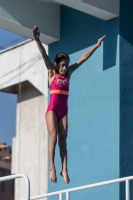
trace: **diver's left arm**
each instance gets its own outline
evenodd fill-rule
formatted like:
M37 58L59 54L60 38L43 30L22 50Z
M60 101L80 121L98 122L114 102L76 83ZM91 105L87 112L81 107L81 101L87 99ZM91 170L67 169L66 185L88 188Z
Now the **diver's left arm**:
M74 64L69 67L69 74L71 74L80 66L90 57L101 44L102 40L107 36L104 36L99 39L98 40L97 44L91 49L81 56L81 58Z

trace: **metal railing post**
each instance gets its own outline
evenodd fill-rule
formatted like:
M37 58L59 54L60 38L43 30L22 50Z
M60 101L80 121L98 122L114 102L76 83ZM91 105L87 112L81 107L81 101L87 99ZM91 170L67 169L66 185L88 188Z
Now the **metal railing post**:
M130 185L129 180L126 180L126 200L130 200Z
M0 178L0 182L5 181L6 181L18 178L24 178L25 179L26 187L26 200L30 200L30 182L28 176L24 174L19 174L15 175L11 175L3 177Z
M59 200L62 200L62 193L60 193L59 196Z
M69 192L66 192L66 200L69 200L70 198Z

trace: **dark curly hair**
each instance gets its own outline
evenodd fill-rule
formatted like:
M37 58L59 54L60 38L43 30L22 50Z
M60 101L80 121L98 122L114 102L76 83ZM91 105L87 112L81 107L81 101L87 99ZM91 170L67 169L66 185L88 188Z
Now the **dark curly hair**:
M54 62L58 63L57 64L63 59L68 59L70 63L70 58L69 57L66 53L60 52L62 53L58 53L55 57Z

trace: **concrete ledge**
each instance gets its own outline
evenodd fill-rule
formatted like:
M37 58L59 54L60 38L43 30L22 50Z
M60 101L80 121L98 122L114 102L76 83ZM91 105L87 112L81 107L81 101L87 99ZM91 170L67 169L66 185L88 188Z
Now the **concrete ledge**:
M72 8L88 14L99 18L105 20L109 20L111 19L119 16L119 0L110 0L106 1L102 0L71 0L53 0L54 2L62 4Z
M31 30L34 25L38 25L40 27L41 35L41 39L43 43L48 44L59 40L60 38L60 5L46 3L42 2L26 0L12 1L9 6L9 1L7 0L1 0L0 3L0 20L1 28L3 28L16 33L19 34L26 36L24 37L33 38Z
M9 91L14 93L18 93L18 84L19 86L22 81L22 83L26 81L30 82L41 94L45 94L46 97L47 95L47 89L48 91L47 84L48 86L47 74L48 74L42 58L35 41L26 41L22 43L21 43L10 48L0 52L0 64L1 62L0 69L1 72L0 77L0 90L3 91L6 87L6 92L9 88ZM44 45L44 46L47 52L47 45Z
M5 88L0 91L4 92L18 94L18 102L20 102L36 97L42 95L42 93L35 88L29 81L26 81L22 82L20 84L16 84L9 87Z

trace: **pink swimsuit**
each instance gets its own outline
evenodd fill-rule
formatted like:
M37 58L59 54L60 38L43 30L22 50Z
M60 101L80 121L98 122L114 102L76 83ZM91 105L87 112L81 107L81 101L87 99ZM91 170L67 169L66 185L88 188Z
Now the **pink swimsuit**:
M69 91L69 80L67 75L63 76L61 76L58 74L56 74L50 86L50 102L48 106L46 114L49 111L53 111L56 115L58 120L62 118L63 116L67 115L68 109L67 103L68 99Z

